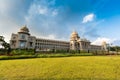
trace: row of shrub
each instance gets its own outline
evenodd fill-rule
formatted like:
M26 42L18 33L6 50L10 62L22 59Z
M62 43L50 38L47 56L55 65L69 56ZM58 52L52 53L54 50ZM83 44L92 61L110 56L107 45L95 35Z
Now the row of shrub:
M11 55L34 55L35 54L34 49L15 49L11 51Z
M35 53L34 49L11 49L9 55L34 55ZM7 52L9 52L5 49L0 49L0 55L8 55Z
M106 51L92 51L90 52L94 55L120 55L118 52Z
M78 56L93 56L93 54L92 53L88 53L74 54L67 53L63 54L59 53L55 54L49 54L41 53L43 54L30 55L21 55L7 56L0 56L0 60L4 60L15 59L22 59L35 58L47 58L60 57L65 57Z
M33 49L15 49L11 50L11 53L9 54L14 55L34 55L36 53L73 53L71 54L80 53L88 53L88 51L84 51L76 50L77 51L73 50L59 50L45 51L41 51L37 52Z
M5 49L0 49L0 55L5 55L7 52Z
M47 53L56 53L54 54L59 53L68 53L73 54L80 53L78 54L83 53L93 53L93 55L105 55L112 54L107 51L91 51L87 50L89 51L78 50L74 51L76 50L59 50L47 51L43 51L37 52L33 49L15 49L11 50L10 56L11 55L34 55L36 53L40 53L40 54L45 53L49 54ZM7 53L8 52L3 49L0 49L0 55L6 55Z

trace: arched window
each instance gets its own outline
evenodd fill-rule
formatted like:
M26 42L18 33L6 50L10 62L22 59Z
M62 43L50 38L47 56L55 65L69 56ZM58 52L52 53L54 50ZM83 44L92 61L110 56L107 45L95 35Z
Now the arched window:
M25 35L21 35L21 38L24 39L25 39Z
M26 44L26 42L22 41L20 43L20 47L24 48Z

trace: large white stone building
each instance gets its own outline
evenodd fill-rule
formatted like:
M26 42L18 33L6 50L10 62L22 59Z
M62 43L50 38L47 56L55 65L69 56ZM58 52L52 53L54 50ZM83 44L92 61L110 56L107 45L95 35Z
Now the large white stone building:
M49 51L54 49L55 50L82 50L86 51L90 50L94 51L92 50L100 50L98 51L103 50L107 49L106 48L105 43L104 44L100 46L96 45L91 45L89 40L85 39L81 39L78 34L77 32L73 31L70 38L70 41L66 41L54 40L47 39L37 38L35 36L31 36L29 32L29 29L25 26L23 26L17 34L12 33L10 41L10 45L12 49L20 48L22 49L26 48L31 49L35 49L41 51Z

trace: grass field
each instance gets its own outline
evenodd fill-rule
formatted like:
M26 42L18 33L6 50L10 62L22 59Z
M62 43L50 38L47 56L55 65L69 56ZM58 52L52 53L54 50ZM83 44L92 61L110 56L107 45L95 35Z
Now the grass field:
M0 63L0 80L119 80L120 78L120 56L81 56L77 57L70 57L52 58L39 58L29 59L11 60L1 60Z

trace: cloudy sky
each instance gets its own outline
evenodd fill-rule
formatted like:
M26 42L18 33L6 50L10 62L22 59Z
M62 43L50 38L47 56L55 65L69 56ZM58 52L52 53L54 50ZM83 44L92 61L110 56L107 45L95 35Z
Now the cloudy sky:
M120 44L120 0L0 0L0 35L2 35L4 36L6 41L9 41L11 34L12 33L17 33L19 30L23 25L27 25L27 26L30 30L31 35L39 37L52 39L69 40L71 32L74 30L76 30L80 36L82 38L86 38L90 40L94 44L100 44L100 42L105 41L115 44Z

